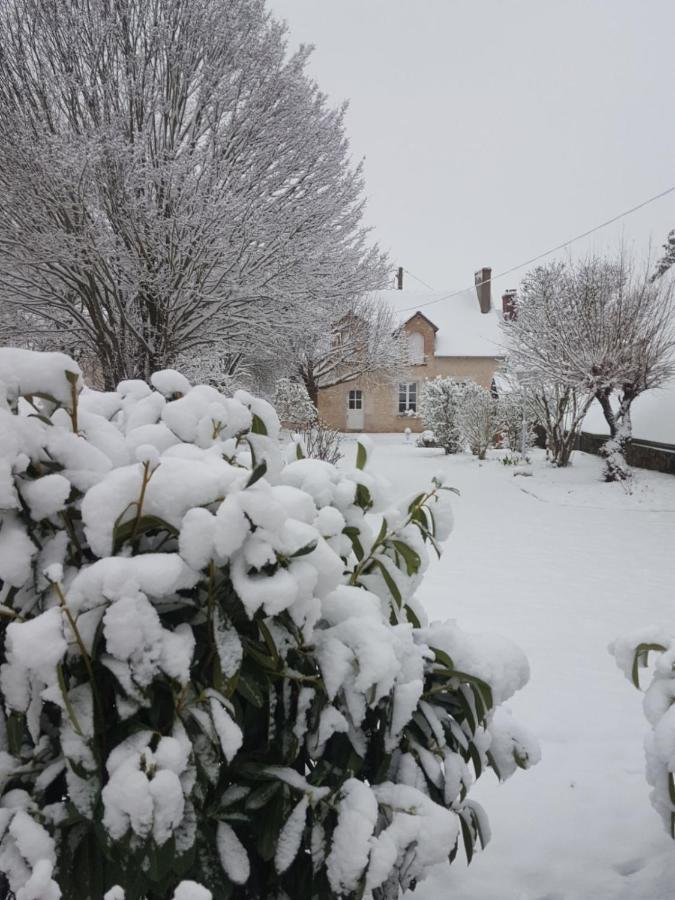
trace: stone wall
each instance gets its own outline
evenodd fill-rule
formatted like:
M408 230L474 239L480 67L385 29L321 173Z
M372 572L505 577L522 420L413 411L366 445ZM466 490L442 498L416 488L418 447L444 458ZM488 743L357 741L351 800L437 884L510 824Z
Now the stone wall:
M636 438L631 442L626 455L627 461L630 465L675 475L675 446L656 442L652 442ZM607 435L600 435L582 432L578 444L578 449L588 453L599 454L601 448L607 439Z

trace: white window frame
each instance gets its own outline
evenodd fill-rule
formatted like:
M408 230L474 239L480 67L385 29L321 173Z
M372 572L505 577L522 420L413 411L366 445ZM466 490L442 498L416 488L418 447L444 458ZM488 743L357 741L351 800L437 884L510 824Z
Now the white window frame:
M347 400L347 406L349 410L363 410L363 391L359 389L355 389L353 390L349 390Z
M411 382L409 383L398 383L398 414L402 415L417 414L418 408L418 382Z

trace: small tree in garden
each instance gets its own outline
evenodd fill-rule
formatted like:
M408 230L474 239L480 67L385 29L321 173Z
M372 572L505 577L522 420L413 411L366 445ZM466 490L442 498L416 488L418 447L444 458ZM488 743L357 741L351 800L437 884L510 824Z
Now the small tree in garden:
M277 898L392 900L425 876L428 868L488 840L485 814L470 796L471 783L489 765L502 779L537 760L536 743L499 707L529 677L526 659L510 642L466 634L453 622L429 624L415 593L429 560L451 529L450 490L438 481L396 504L389 497L362 442L354 466L338 468L316 459L282 459L278 418L270 405L241 390L231 398L169 370L154 373L150 383L126 380L112 393L82 390L78 366L66 356L2 349L0 353L0 622L0 895L21 898L84 900L267 900Z
M505 324L511 364L522 380L536 390L543 385L554 384L560 398L564 398L566 389L575 390L581 416L585 400L595 397L601 405L611 436L604 448L606 481L625 480L631 476L625 460L625 449L632 436L631 409L634 401L642 392L663 385L673 374L673 284L662 279L655 282L632 268L624 256L616 260L591 259L569 264L557 263L535 269L526 277L519 292L517 317Z
M467 382L464 389L458 415L458 423L461 434L473 453L481 460L485 459L487 449L494 444L496 434L499 427L497 404L490 391L472 382Z
M500 436L500 445L509 449L514 453L526 455L533 442L532 417L532 411L525 395L521 392L513 390L505 390L498 395L496 413Z
M503 375L507 388L499 400L500 427L507 431L509 443L515 439L518 447L521 439L518 435L518 417L522 431L523 412L530 422L541 426L545 432L547 457L554 466L563 467L568 466L585 416L592 399L588 391L583 391L553 383L523 384L516 373L509 368ZM527 433L528 441L533 440L531 427Z
M458 417L465 389L465 383L449 377L438 376L433 379L424 382L421 393L420 402L420 412L424 423L424 427L433 433L437 445L443 448L446 454L456 453L461 450L461 435Z
M274 405L281 422L290 428L296 430L309 425L318 418L317 409L310 399L303 383L286 378L280 378L277 383L274 398Z
M629 635L619 638L609 648L619 667L638 690L642 689L640 682L640 669L647 667L652 653L656 659L645 694L643 706L646 717L652 729L645 740L646 770L647 780L652 789L650 797L653 806L662 819L667 832L675 840L675 747L673 743L673 697L675 693L675 680L672 661L675 650L675 635L661 627L647 627Z

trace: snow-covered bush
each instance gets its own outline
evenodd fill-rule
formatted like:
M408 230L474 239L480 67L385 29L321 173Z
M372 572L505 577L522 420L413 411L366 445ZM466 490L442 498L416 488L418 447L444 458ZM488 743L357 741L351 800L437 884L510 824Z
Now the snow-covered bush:
M342 458L341 445L342 436L340 432L318 417L307 423L294 437L297 458L307 457L324 461L334 465Z
M438 376L436 378L426 381L422 388L420 400L420 412L426 429L433 432L438 446L442 447L446 454L455 453L461 450L461 434L458 422L458 416L465 388L465 383L450 377Z
M416 441L416 446L423 448L435 448L439 446L433 431L427 429L419 434Z
M150 900L392 898L424 877L429 867L455 855L461 837L468 855L488 837L485 815L468 793L473 780L489 765L503 778L537 760L537 746L501 706L528 678L527 660L508 641L466 634L453 622L430 624L415 596L428 556L451 532L450 491L440 483L392 505L362 443L353 467L295 458L285 464L278 442L279 421L272 406L241 391L230 398L168 370L104 393L82 389L78 365L63 355L0 348L0 691L0 895L25 900Z
M663 627L647 627L633 634L617 639L609 648L619 667L636 688L641 689L639 674L640 669L648 666L650 652L657 655L649 684L645 691L643 703L644 712L652 730L645 739L646 777L652 789L650 795L651 803L662 819L667 831L675 840L675 636Z
M534 433L530 418L532 414L530 405L523 394L512 391L505 391L498 397L496 412L498 428L500 435L500 445L516 454L526 456L534 441Z
M467 382L464 388L458 412L457 421L461 435L478 459L484 460L487 449L494 443L499 426L496 401L488 390L473 382Z
M316 407L312 402L303 383L286 378L280 378L277 383L274 398L274 406L282 424L294 430L307 427L318 419L318 413Z

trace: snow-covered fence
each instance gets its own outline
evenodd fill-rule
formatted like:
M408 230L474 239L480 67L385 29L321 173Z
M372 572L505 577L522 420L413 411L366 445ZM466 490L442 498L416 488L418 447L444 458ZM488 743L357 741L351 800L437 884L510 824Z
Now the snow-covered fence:
M450 489L438 482L397 504L389 497L362 442L352 468L299 457L296 445L280 450L278 418L272 406L240 390L231 398L168 370L105 393L83 389L78 365L63 355L0 348L0 892L44 900L138 900L295 897L394 898L463 846L468 857L489 838L485 814L470 796L471 783L489 765L502 779L538 760L537 745L501 706L528 678L527 660L509 641L466 634L453 622L430 624L415 594L429 558L451 531Z

